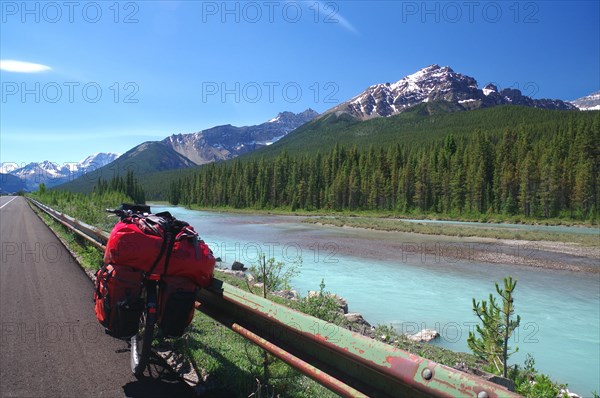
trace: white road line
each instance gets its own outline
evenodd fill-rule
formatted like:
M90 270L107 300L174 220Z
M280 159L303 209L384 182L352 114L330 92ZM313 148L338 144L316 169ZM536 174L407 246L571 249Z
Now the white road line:
M6 206L18 197L14 197L6 203L4 205L0 206L0 210Z

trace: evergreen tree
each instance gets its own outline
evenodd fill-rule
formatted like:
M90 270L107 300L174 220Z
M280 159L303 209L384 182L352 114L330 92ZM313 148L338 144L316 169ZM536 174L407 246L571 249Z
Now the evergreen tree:
M476 330L478 337L473 332L469 332L469 336L467 340L468 345L475 355L489 364L490 370L507 378L507 362L510 355L518 350L517 347L514 352L509 352L510 348L508 342L514 331L520 325L520 318L519 314L514 320L514 302L513 293L517 283L512 277L504 278L504 286L502 290L497 283L495 284L496 290L499 295L502 303L498 304L495 297L490 293L489 301L482 300L480 303L473 298L473 311L482 323L476 326Z

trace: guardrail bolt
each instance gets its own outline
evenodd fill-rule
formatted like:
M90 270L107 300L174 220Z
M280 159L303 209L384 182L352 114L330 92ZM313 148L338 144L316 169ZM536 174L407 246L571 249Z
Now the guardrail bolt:
M433 375L432 371L428 368L425 368L422 372L422 376L425 380L429 380L431 379ZM478 398L480 398L479 396Z
M485 391L481 391L480 393L479 391L477 398L489 398L489 396L487 392Z

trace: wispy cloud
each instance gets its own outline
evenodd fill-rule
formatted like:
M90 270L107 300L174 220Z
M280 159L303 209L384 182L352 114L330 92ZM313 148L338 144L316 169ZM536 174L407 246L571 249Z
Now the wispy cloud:
M9 72L22 73L39 73L48 71L52 69L52 68L46 65L28 62L24 61L12 60L0 60L0 70Z
M359 33L357 29L345 18L340 14L338 8L340 7L335 3L331 2L327 3L321 1L311 2L310 3L312 7L317 4L319 15L327 16L327 21L331 23L335 21L340 26L349 31L355 34Z

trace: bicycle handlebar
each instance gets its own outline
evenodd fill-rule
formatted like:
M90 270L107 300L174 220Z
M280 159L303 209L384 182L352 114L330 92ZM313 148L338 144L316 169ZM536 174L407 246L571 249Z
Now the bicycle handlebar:
M105 209L106 212L114 214L120 217L121 219L129 217L136 214L141 215L148 214L152 213L151 212L150 206L145 205L133 204L124 204L126 203L120 205L118 209Z

